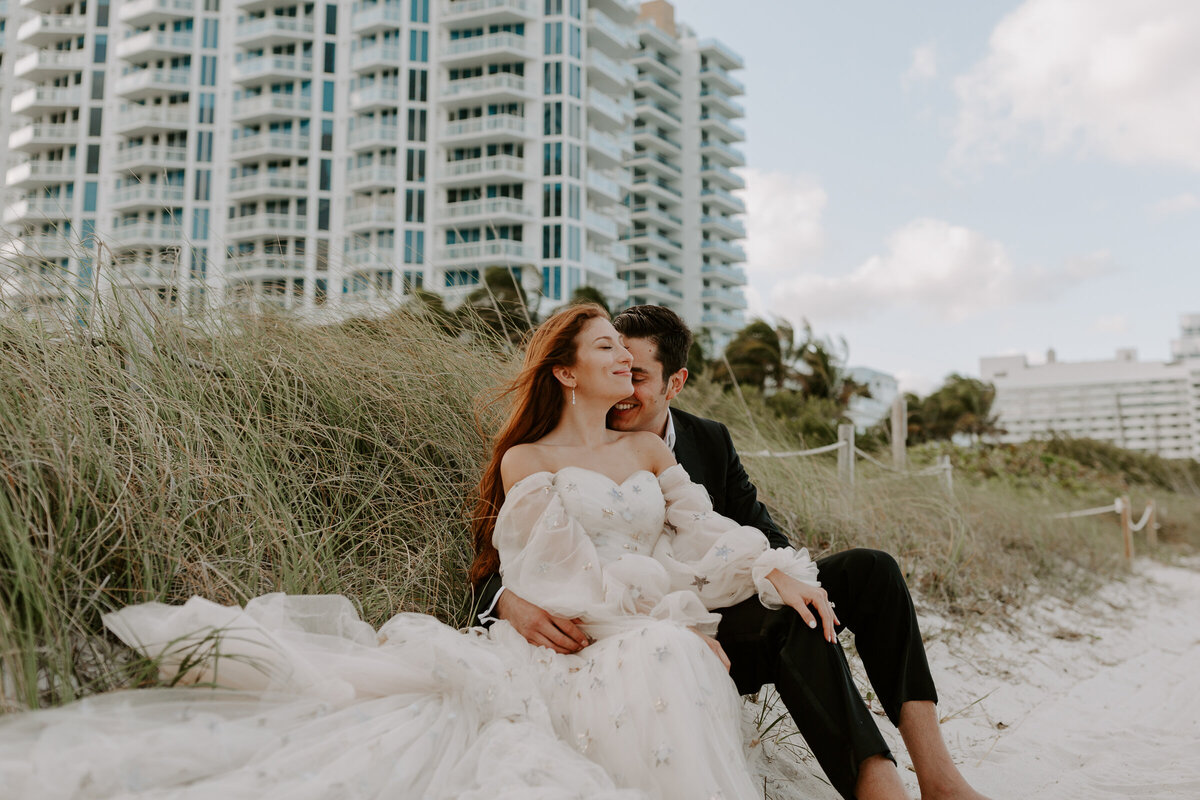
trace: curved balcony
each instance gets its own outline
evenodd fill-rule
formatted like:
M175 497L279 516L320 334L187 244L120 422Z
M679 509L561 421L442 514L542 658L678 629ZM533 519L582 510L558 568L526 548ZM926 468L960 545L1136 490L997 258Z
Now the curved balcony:
M496 263L508 264L513 262L530 263L538 258L535 248L522 242L510 240L492 240L490 241L465 243L447 246L437 251L436 260L440 265L480 265Z
M277 197L281 195L290 196L307 193L309 182L307 174L303 173L273 172L261 172L256 174L239 176L230 180L228 191L230 198L242 200Z
M744 67L743 59L740 55L724 44L714 39L709 39L700 42L699 49L701 55L705 57L709 63L713 63L725 69L740 69Z
M115 209L128 210L151 209L182 206L185 201L184 187L180 185L143 183L137 183L119 188L112 194L111 204Z
M349 101L351 110L357 112L363 112L397 108L400 104L402 95L401 88L395 84L376 83L378 84L353 90L350 95Z
M682 98L679 92L671 82L650 74L643 74L638 76L634 87L636 91L651 99L669 106L676 106L682 102Z
M743 268L720 262L709 262L701 265L701 274L705 277L722 280L734 286L743 286L747 284L746 274Z
M477 104L480 99L485 98L490 102L520 101L528 98L525 78L511 73L498 73L496 74L446 82L440 87L439 96L445 106Z
M132 27L148 27L161 23L194 18L196 14L196 0L128 0L117 5L117 19Z
M663 254L667 257L677 257L682 256L683 248L681 243L654 231L642 230L633 232L622 241L628 246L642 250L655 252Z
M187 147L149 144L136 144L117 149L114 160L115 165L121 169L140 172L170 168L178 168L186 164L188 155Z
M467 23L497 23L516 22L532 19L538 14L534 4L541 0L445 0L442 5L441 20L459 25Z
M230 154L232 159L243 162L269 158L295 158L308 156L311 144L311 137L306 135L279 133L258 133L238 137L233 140L230 147Z
M717 239L708 239L701 242L701 254L711 257L715 257L729 263L743 262L747 259L743 248L728 241Z
M747 308L748 304L742 292L736 289L720 288L712 288L701 291L702 302L723 306L728 309L743 310Z
M670 62L667 57L651 49L644 49L637 52L633 57L633 62L639 73L639 79L643 76L655 77L669 85L673 85L681 79L682 75L679 69Z
M742 82L731 75L723 68L710 62L702 68L699 73L702 81L710 87L719 89L731 95L741 95L745 93L745 86Z
M710 139L701 141L701 155L713 162L721 163L729 167L736 167L745 166L746 162L745 156L737 149L719 140Z
M607 53L618 58L624 58L638 46L637 34L631 26L622 25L607 15L599 12L595 9L590 9L588 13L587 38L589 43L603 49Z
M732 239L745 238L746 234L745 226L741 221L727 215L709 215L701 218L701 230L706 233L722 235Z
M263 55L246 57L235 63L233 71L233 81L242 85L254 85L280 81L311 79L313 75L313 59L300 56L283 56Z
M523 139L528 137L528 122L526 118L509 114L498 114L455 121L446 124L442 136L443 141L467 142L474 140L484 140L491 141Z
M729 190L739 190L745 188L745 182L743 178L725 167L711 162L701 166L700 175L702 179L721 188Z
M11 151L31 153L57 149L66 146L77 144L81 129L78 122L69 123L29 123L17 128L9 135L8 146Z
M178 247L185 244L182 225L174 222L163 223L159 222L139 221L120 225L114 229L111 246L114 253L126 250L165 247Z
M731 334L741 330L745 323L743 316L739 314L723 312L703 312L702 317L702 325L721 333Z
M662 132L650 127L642 126L635 126L633 132L633 140L636 145L643 150L654 151L677 159L682 153L682 146L680 142Z
M242 278L273 277L303 273L306 267L304 256L275 254L260 254L256 255L227 257L224 266L225 274Z
M84 15L62 14L40 14L23 23L17 30L16 37L17 41L35 47L42 47L85 35L87 28L87 20Z
M271 15L259 18L239 20L235 28L234 41L236 45L249 48L270 47L277 45L311 40L314 32L314 25L312 17L298 17Z
M590 235L595 233L595 237L609 241L614 241L618 239L618 225L616 219L589 209L584 216L585 225Z
M67 51L39 50L17 59L13 65L13 76L32 82L39 82L77 73L87 68L88 62L86 51L80 50Z
M645 150L635 152L632 158L627 162L630 167L637 169L652 176L670 180L679 179L682 175L682 170L673 160L652 151Z
M536 215L534 207L519 200L508 198L492 198L492 199L443 204L438 207L436 219L441 222L451 222L462 223L474 221L487 220L498 222L514 222L519 223L532 221Z
M0 263L8 263L15 260L32 261L58 260L64 258L76 257L84 250L79 240L57 234L39 234L11 239L0 246Z
M121 106L119 112L115 115L111 124L116 132L128 136L143 135L163 131L187 130L191 120L188 106L183 104L170 105L166 104L152 105L134 104Z
M287 214L253 213L248 215L225 220L225 234L241 239L260 237L275 238L293 233L303 232L307 230L307 221L303 218Z
M745 110L743 106L733 100L729 95L715 88L705 88L700 91L700 100L702 104L714 109L717 113L729 118L740 118L745 116Z
M7 170L5 181L6 186L14 188L24 188L49 184L75 181L77 162L74 158L67 160L34 160L16 164Z
M666 211L656 205L643 205L633 206L630 221L644 225L653 224L667 228L677 230L683 228L683 222L681 218Z
M745 131L722 116L710 113L701 115L700 120L701 130L727 143L745 141Z
M635 110L639 120L644 125L657 126L668 131L677 131L683 126L681 117L656 101L646 98L642 98L636 102Z
M530 57L530 49L528 41L524 36L509 32L502 32L452 40L448 41L443 48L440 60L444 63L460 66L467 66L495 61L507 61L515 59L525 59Z
M244 123L253 123L292 118L299 115L305 115L312 110L312 98L293 94L264 93L260 95L242 97L234 100L231 107L231 116L233 120Z
M377 164L351 168L347 173L347 185L350 190L363 191L379 189L393 189L400 184L400 172L397 164Z
M355 127L350 130L348 137L348 143L351 148L357 150L367 150L379 147L390 147L397 146L402 140L401 128L398 124L374 122L369 124Z
M179 94L186 91L190 85L191 75L189 70L181 69L159 69L155 68L138 70L127 73L118 78L114 90L116 94L133 100L143 100L157 96Z
M156 59L171 58L178 55L190 55L192 51L193 38L191 33L180 33L157 31L146 31L127 37L116 44L116 53L119 58L127 61L144 63Z
M352 32L357 35L368 35L390 30L394 30L404 27L408 22L400 2L380 2L369 5L357 3L352 10L351 23Z
M9 205L5 210L3 219L6 224L39 224L54 220L63 220L72 218L73 198L65 197L25 197Z
M589 163L593 165L608 168L622 165L631 147L627 140L623 143L621 139L614 135L603 133L594 129L587 131L587 144L589 155Z
M715 188L701 190L701 205L709 205L727 214L744 214L746 209L743 201L726 190Z
M626 129L628 121L635 113L632 102L626 97L619 101L601 92L589 91L587 101L587 108L589 120L596 128L612 133L618 133Z
M367 73L382 70L399 69L403 64L403 58L402 49L399 44L374 44L352 51L350 58L350 68L357 73Z
M385 204L374 204L347 209L345 213L344 224L349 229L395 228L398 218L396 207L392 202Z
M636 69L630 64L618 62L594 47L587 50L587 63L590 85L595 85L607 91L622 92L636 79Z
M468 159L443 163L440 171L439 182L445 185L468 184L497 180L510 181L519 181L525 178L525 162L523 158L508 156L497 156L484 158Z
M623 201L625 192L621 185L615 180L595 170L588 170L586 178L588 192L606 199L614 203L619 203Z
M658 255L637 254L628 260L628 269L671 280L675 279L683 274L683 268Z
M672 282L660 279L640 278L631 278L627 283L629 295L638 297L639 303L667 304L683 300L683 293L672 285Z
M639 178L635 177L632 183L632 190L634 194L647 197L668 205L676 205L682 202L682 195L680 191L671 186L663 178L644 176Z

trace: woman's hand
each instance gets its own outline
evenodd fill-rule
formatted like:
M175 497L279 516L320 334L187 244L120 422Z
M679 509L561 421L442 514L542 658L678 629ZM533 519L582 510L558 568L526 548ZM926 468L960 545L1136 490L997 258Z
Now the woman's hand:
M825 639L831 643L836 639L835 626L840 623L825 590L797 580L774 568L766 577L775 587L784 603L795 609L810 628L817 628L817 621L810 606L820 615Z
M699 632L694 629L690 629L701 638L716 655L728 673L731 668L731 662L718 641L714 638Z

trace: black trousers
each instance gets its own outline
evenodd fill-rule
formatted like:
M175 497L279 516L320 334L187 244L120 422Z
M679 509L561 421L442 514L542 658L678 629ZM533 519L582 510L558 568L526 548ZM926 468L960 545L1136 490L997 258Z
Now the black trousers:
M792 607L768 611L755 596L735 606L718 610L723 616L716 635L731 661L731 674L741 694L756 693L764 684L773 683L799 730L836 790L847 800L853 800L860 764L868 757L880 754L895 761L853 680L841 644L825 642L820 626L811 630ZM889 554L878 550L854 549L818 559L819 577L844 627L850 629L874 690L890 720L898 725L901 705L908 700L938 701L911 598L900 568Z

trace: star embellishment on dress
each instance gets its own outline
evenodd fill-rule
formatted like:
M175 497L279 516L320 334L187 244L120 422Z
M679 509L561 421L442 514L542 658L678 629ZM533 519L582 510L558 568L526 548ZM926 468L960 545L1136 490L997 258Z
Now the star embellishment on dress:
M576 492L577 488L576 484L572 482L567 482L564 487L564 491L569 492Z
M670 652L666 646L659 646L654 652L655 656L660 663L665 660L665 658L669 656Z
M673 750L664 744L656 748L652 753L655 760L655 766L660 766L668 764Z
M709 517L709 513L706 511L702 512L697 512L692 515L694 521L701 521L705 520Z
M614 499L619 500L624 498L623 493L615 486L610 489L610 493Z
M658 697L653 704L656 711L661 712L665 711L669 704L662 698Z
M698 591L702 591L704 587L711 582L703 575L697 575L693 581L692 580L692 585L696 587Z
M613 517L615 513L613 509L605 507L606 508L602 508L602 512L604 517L608 518Z
M720 545L714 552L716 556L720 557L723 561L727 561L729 556L733 553L732 549L725 545Z

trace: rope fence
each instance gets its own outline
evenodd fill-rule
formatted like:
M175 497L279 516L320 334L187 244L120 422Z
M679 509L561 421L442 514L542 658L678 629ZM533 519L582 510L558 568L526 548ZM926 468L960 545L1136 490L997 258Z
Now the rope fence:
M1111 505L1060 513L1051 515L1050 519L1070 519L1114 513L1120 515L1126 560L1132 560L1134 553L1133 534L1146 529L1147 544L1155 544L1157 540L1157 531L1159 526L1155 517L1160 513L1155 500L1149 500L1141 517L1135 524L1131 520L1132 507L1128 495L1115 499Z

